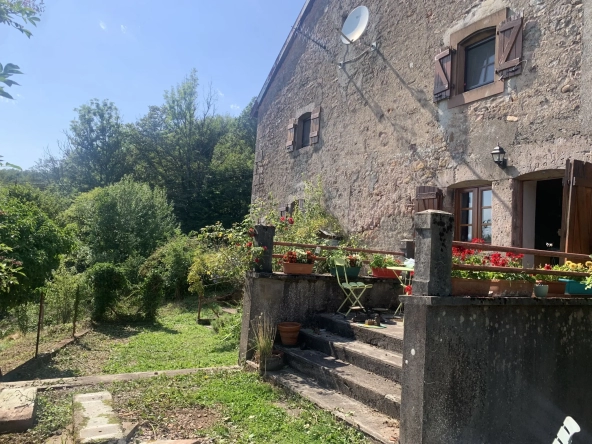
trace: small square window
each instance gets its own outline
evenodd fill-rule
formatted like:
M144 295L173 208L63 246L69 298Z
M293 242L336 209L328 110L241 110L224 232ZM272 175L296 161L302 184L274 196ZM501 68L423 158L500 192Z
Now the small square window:
M466 47L465 52L465 92L494 82L495 64L495 36L491 37Z

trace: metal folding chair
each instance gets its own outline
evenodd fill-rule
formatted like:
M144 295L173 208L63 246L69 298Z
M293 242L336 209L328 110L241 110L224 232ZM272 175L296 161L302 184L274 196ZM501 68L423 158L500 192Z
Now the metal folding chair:
M349 282L346 273L346 261L342 258L336 258L334 261L336 269L336 275L338 283L345 295L345 298L341 305L336 312L340 313L344 305L349 302L350 306L345 315L347 316L353 307L357 307L364 308L360 300L366 289L372 288L372 284L366 284L362 282ZM343 270L343 275L345 282L342 282L340 278L340 270Z
M572 444L573 435L577 433L581 430L579 426L574 419L569 416L567 416L563 424L560 428L556 438L553 442L553 444Z

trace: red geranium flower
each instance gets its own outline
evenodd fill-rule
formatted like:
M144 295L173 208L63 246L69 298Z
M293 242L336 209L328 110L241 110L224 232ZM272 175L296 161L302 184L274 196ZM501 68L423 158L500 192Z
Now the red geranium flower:
M294 222L294 220L291 216L289 219L288 217L288 222L289 224L293 224Z
M285 222L286 219L285 216L281 216L280 219L281 222Z
M246 245L247 248L251 248L253 244L251 243L253 242L247 242Z

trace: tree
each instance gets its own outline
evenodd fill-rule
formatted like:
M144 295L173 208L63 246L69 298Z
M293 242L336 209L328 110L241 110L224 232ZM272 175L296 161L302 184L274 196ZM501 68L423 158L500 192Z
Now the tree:
M16 29L30 38L32 33L24 26L28 24L36 25L39 19L36 15L42 12L44 8L43 1L29 0L19 1L21 0L0 0L0 24L4 24ZM0 63L0 83L4 83L6 86L10 87L14 85L18 85L18 83L10 79L11 75L22 74L18 65L8 63L4 66ZM14 99L11 95L5 91L3 86L0 86L0 96L10 99Z
M80 191L88 191L94 188L107 186L119 181L125 173L125 154L123 150L123 136L121 118L118 110L114 103L107 100L101 101L94 99L77 109L78 117L71 122L66 144L62 148L64 156L62 162L63 173L69 182ZM55 163L51 163L52 171L55 171Z
M176 233L177 223L173 214L172 207L167 201L165 191L159 188L152 189L146 184L137 183L125 177L121 182L104 188L98 188L77 197L74 203L64 214L65 220L73 225L80 241L91 249L91 263L109 263L120 264L130 259L141 258L134 262L139 264L157 248L162 245Z

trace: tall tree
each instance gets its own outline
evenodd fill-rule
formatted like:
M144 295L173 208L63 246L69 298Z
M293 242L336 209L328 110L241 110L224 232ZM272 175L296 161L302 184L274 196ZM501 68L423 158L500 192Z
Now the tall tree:
M42 12L44 8L43 1L31 0L0 0L0 24L4 24L14 28L30 38L32 33L24 26L28 24L35 26L39 19L36 15ZM9 63L3 66L0 62L0 83L4 83L8 87L19 84L10 78L11 76L22 73L17 65ZM0 96L10 99L14 99L11 95L5 91L3 86L0 86Z
M69 182L81 191L87 191L97 187L102 187L118 182L126 172L125 165L125 154L123 150L123 129L119 112L114 103L107 100L101 101L94 99L77 109L78 119L71 121L70 130L67 134L67 142L62 148L64 156L63 162L64 174Z

